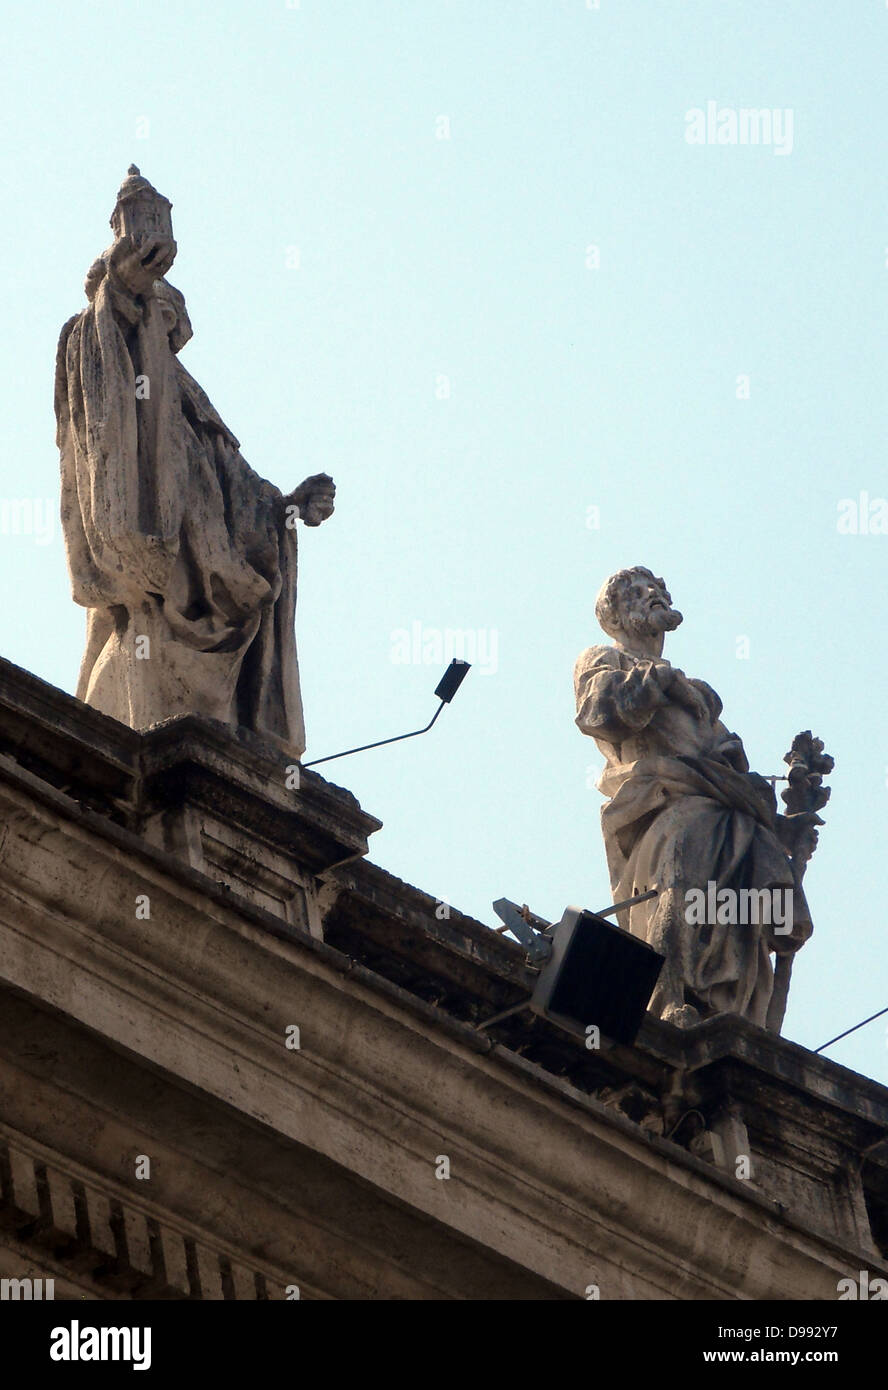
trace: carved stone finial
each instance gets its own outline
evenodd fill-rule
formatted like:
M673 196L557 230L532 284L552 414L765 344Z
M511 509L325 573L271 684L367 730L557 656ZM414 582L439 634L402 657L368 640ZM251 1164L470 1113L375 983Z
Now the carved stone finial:
M780 795L786 807L786 813L778 817L778 831L783 845L793 862L799 881L804 873L806 865L818 844L818 827L825 823L817 813L828 803L831 789L823 785L823 775L832 771L835 765L832 756L825 753L823 741L813 737L811 730L800 732L794 739L791 748L783 757L788 767L787 787Z

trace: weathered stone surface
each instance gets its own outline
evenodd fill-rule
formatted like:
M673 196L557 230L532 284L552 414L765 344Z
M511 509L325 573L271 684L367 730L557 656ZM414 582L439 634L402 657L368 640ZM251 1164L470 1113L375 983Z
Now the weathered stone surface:
M788 986L788 969L780 975L780 1005L771 1009L775 977L770 954L785 962L811 936L812 924L800 879L816 840L814 801L787 808L795 813L778 817L773 783L751 772L741 740L721 723L722 700L704 681L689 678L663 658L664 635L683 621L662 581L642 566L612 575L599 593L595 614L614 645L589 647L577 660L574 675L578 728L595 740L607 763L598 785L609 801L602 811L602 824L614 902L627 900L656 888L659 896L621 911L620 924L658 949L666 960L649 1008L661 1018L685 1026L727 1011L780 1031ZM796 740L794 776L814 791L818 807L825 801L813 744L808 752L813 768L801 765L801 744Z
M56 372L57 439L61 454L62 515L74 600L87 608L87 641L77 692L82 700L138 730L177 714L196 713L257 732L301 757L305 741L294 631L296 588L296 520L315 527L332 513L335 488L328 475L314 475L286 496L255 473L242 458L238 442L176 355L193 334L182 294L164 279L176 255L168 204L131 165L111 218L115 242L92 265L85 282L89 306L65 324L60 338Z
M593 1051L546 1019L516 1015L482 1035L474 1025L530 991L521 949L456 911L439 921L433 899L359 859L362 813L350 796L307 774L285 814L279 785L266 781L262 756L247 742L198 719L189 722L179 777L171 738L159 756L155 733L137 735L12 667L0 667L0 1268L25 1258L94 1298L282 1298L293 1284L304 1298L582 1299L594 1283L604 1298L835 1298L838 1280L863 1268L886 1274L888 1194L877 1145L888 1137L888 1091L736 1017L719 1016L686 1033L649 1017L635 1045ZM175 786L180 810L207 806L245 835L256 815L250 854L284 853L272 822L289 814L298 844L291 872L326 882L321 936L222 881L175 836L166 845L145 837L157 804ZM37 1169L83 1194L76 1238L45 1220ZM13 1200L10 1155L14 1153L30 1212ZM741 1180L733 1165L746 1134L752 1175ZM214 776L222 782L227 740L231 794L213 800ZM135 1178L135 1156L151 1157L150 1181ZM143 891L150 899L150 920L130 910ZM435 1178L441 1155L450 1160L449 1180ZM298 1050L285 1045L292 1024L301 1030Z

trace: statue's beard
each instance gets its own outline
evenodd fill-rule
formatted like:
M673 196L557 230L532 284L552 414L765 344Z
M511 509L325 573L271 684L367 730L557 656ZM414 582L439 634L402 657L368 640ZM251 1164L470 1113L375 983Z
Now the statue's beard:
M624 617L624 630L630 635L638 637L654 637L661 633L675 630L683 620L683 615L676 609L655 607L654 609L642 608L632 608Z

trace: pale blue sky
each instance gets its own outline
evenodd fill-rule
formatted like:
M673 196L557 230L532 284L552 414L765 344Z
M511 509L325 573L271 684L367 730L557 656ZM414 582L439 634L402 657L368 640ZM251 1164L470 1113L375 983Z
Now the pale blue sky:
M497 671L474 671L431 735L329 767L384 823L371 857L398 875L492 923L491 900L505 894L554 919L569 902L598 908L610 900L593 781L601 759L573 725L572 666L578 651L599 639L592 606L602 578L624 564L645 563L664 575L685 618L666 655L715 687L757 770L777 773L794 732L812 726L838 760L822 843L806 880L816 933L797 963L785 1034L811 1047L888 1003L883 865L888 857L888 745L883 716L887 536L837 533L841 499L888 496L884 334L888 233L884 105L888 10L879 0L602 1L598 12L577 0L357 0L63 5L20 0L4 10L3 138L5 331L0 342L0 499L58 499L51 376L59 327L84 304L84 272L106 244L116 190L131 160L171 199L180 253L169 279L185 293L196 336L182 355L260 472L288 490L310 472L330 471L339 486L335 517L301 537L298 635L311 758L417 726L431 716L440 667L392 661L392 632L413 625L497 635ZM0 653L70 691L82 652L83 614L70 601L59 524L50 539L0 534ZM687 144L684 113L707 103L793 111L793 151ZM885 1019L829 1054L888 1083ZM738 375L750 376L749 400L736 399ZM591 243L600 246L600 270L585 266Z

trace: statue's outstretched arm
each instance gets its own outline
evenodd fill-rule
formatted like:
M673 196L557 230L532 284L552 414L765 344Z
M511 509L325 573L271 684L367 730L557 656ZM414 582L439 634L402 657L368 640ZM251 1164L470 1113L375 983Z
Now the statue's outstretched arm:
M290 527L295 520L302 520L305 525L312 527L318 526L334 512L335 485L331 476L325 474L311 475L289 494L282 497L281 504L284 508L286 523Z

